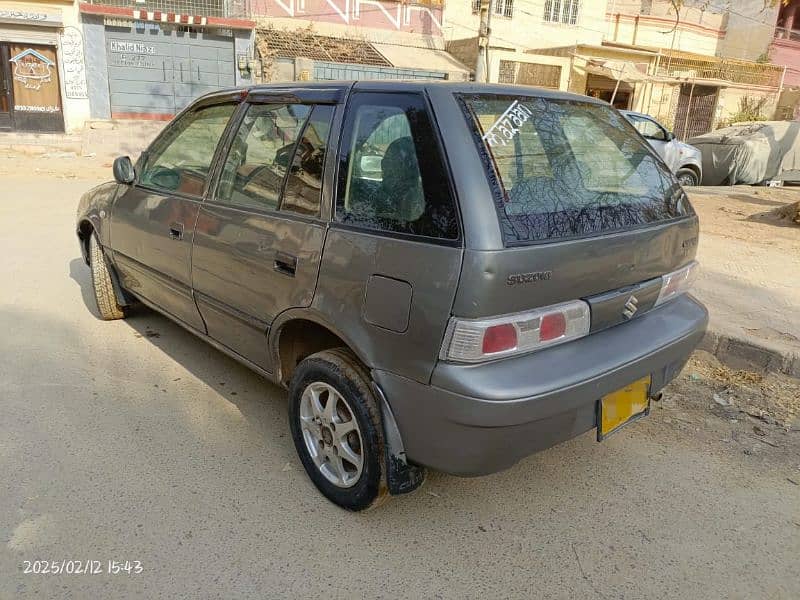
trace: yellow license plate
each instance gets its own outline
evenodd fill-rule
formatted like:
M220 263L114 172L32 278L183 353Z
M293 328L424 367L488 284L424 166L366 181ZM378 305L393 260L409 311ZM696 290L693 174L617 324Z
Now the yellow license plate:
M626 424L649 413L650 402L649 395L651 377L647 376L630 384L624 388L603 397L598 404L598 441L600 441Z

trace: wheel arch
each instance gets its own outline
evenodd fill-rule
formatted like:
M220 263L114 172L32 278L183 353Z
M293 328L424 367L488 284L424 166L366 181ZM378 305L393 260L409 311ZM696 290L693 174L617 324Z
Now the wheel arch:
M341 332L315 311L304 309L291 309L277 316L270 329L269 348L275 367L275 380L280 384L288 387L294 370L301 361L312 354L337 347L345 347L351 351L367 369L372 369L370 364L349 337Z
M88 218L84 218L79 221L76 232L79 240L83 259L85 264L89 265L89 240L94 231L94 226Z
M86 265L90 267L90 241L91 237L97 231L98 243L100 243L102 252L102 243L100 239L100 231L96 230L94 222L88 216L79 220L76 232L78 237L83 259ZM112 283L118 306L128 307L134 303L134 298L124 290L121 284L120 278L115 266L105 255L105 261Z
M270 344L276 382L288 387L294 370L303 359L312 354L337 347L346 347L364 365L371 380L369 384L377 402L381 417L385 446L385 464L388 489L391 495L407 494L418 488L425 479L425 469L408 462L400 430L390 405L383 390L371 375L371 366L357 346L345 335L340 332L325 319L314 311L306 309L290 309L278 317L273 324L270 334Z
M700 166L694 163L687 163L682 165L678 168L676 172L683 170L688 170L693 172L697 177L698 185L702 184L702 170Z

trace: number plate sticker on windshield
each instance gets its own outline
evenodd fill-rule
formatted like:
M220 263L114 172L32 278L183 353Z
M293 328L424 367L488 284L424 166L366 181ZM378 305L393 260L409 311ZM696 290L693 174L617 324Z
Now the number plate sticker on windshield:
M650 404L649 394L652 377L648 376L632 383L624 388L605 396L598 402L597 429L597 439L601 441L627 424L649 414Z
M528 107L515 100L490 127L483 136L484 141L491 147L498 145L507 145L520 130L519 128L528 120L533 113Z

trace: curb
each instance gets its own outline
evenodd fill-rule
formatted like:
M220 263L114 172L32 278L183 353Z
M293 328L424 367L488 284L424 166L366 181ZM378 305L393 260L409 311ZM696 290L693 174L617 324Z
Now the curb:
M754 370L764 372L779 372L791 376L800 378L800 355L789 352L784 352L740 338L734 337L709 329L697 348L706 351L712 354L723 363L732 368Z

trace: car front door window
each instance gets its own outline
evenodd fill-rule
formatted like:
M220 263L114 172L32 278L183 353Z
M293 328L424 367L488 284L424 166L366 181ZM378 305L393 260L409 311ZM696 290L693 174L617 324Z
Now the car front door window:
M203 107L185 114L167 129L164 135L157 139L147 152L144 164L140 169L139 184L167 192L175 192L198 196L202 195L207 181L216 148L235 109L235 103Z

